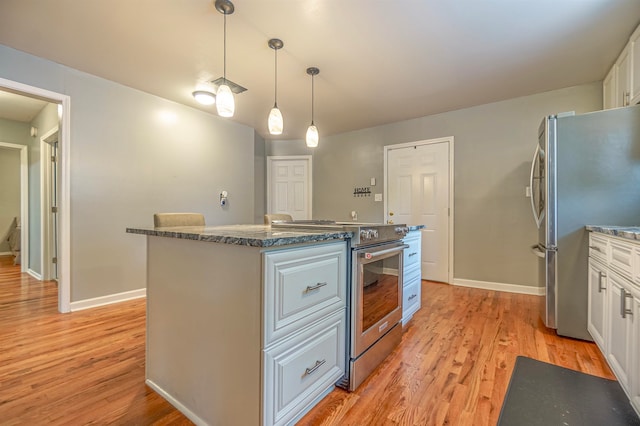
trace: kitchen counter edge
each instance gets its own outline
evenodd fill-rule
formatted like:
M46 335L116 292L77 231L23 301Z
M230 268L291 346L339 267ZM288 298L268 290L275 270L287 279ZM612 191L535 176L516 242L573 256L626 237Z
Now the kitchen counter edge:
M273 247L320 242L334 240L347 239L352 237L352 233L343 231L312 231L272 229L265 225L227 225L225 226L194 226L151 228L126 228L126 233L182 239L256 247Z
M628 239L633 240L640 240L640 226L608 226L590 225L586 226L587 231L596 232Z

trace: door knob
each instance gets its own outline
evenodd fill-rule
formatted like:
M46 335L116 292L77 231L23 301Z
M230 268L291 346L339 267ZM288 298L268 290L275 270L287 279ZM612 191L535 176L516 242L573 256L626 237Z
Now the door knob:
M389 212L389 216L393 216L395 214L393 212Z
M390 224L394 224L393 220L388 220L387 223Z

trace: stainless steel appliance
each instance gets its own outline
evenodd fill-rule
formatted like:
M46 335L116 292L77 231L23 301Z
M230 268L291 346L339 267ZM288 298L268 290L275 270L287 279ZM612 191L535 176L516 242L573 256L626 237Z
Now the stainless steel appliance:
M539 230L538 242L530 248L539 259L539 285L547 290L543 299L542 316L547 327L556 329L559 335L588 340L592 340L587 330L588 291L587 287L588 249L588 234L584 227L588 224L634 226L640 223L640 105L571 116L554 115L544 118L539 128L539 138L531 168L531 202L534 218Z
M401 319L402 315L403 261L403 250L408 247L401 241L408 231L407 225L363 224L347 222L319 221L295 221L283 223L274 223L271 227L292 227L305 229L337 229L353 232L353 237L350 242L351 250L351 271L347 309L348 350L346 354L348 369L345 377L336 384L351 391L355 390L400 342L402 333Z

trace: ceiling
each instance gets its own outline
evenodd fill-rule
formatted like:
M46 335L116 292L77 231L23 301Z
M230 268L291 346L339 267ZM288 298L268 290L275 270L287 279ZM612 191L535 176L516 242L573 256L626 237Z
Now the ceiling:
M320 73L315 79L315 122L322 136L389 123L520 96L601 80L640 21L640 1L634 0L282 0L234 0L235 13L227 17L227 78L249 89L236 97L236 114L231 120L254 127L266 139L302 139L311 120L311 78L304 72L309 65L319 67ZM223 17L209 0L104 0L80 1L2 0L0 7L0 43L97 76L215 114L215 106L199 106L190 94L223 74ZM284 40L284 48L278 52L278 104L285 119L285 131L279 138L268 135L266 120L274 101L274 51L266 44L273 36Z

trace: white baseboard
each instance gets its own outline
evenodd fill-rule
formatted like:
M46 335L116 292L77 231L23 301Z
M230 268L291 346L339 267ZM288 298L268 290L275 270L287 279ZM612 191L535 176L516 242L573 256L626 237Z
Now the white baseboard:
M457 286L477 288L498 291L541 296L545 295L545 289L537 287L519 285L502 283L498 283L463 279L454 278L453 284Z
M12 255L12 252L8 251L10 252L0 252L0 256L7 256Z
M31 269L27 269L27 273L38 280L42 281L42 277L41 274L39 274Z
M150 379L146 379L145 382L147 385L160 395L189 419L193 422L198 426L209 426L206 422L195 414L185 406L156 384Z
M146 288L139 289L110 295L77 301L70 303L70 311L77 311L92 308L134 299L146 297Z

